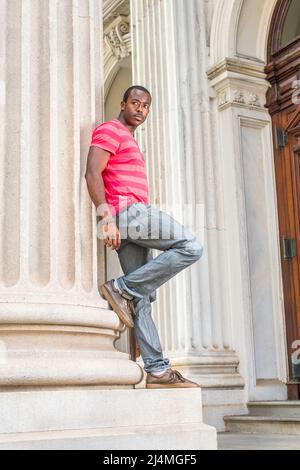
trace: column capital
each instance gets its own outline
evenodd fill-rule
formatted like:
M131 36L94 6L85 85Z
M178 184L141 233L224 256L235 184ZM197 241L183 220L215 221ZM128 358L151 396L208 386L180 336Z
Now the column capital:
M269 86L266 80L266 75L264 71L264 64L236 58L226 58L208 70L207 75L210 81L210 85L214 90L217 96L219 110L225 110L228 106L245 107L255 109L265 109L266 99L266 93Z

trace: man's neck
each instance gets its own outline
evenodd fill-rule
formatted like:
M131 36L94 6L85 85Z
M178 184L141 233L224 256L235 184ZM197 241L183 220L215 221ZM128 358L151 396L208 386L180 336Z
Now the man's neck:
M129 126L123 117L122 114L120 114L117 119L126 127L127 127L130 132L134 135L134 133L136 129L136 127L130 126Z

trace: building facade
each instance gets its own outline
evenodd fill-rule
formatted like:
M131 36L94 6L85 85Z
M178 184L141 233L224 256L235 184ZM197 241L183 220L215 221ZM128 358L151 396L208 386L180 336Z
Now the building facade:
M161 289L155 308L155 315L166 351L174 363L203 386L204 414L208 421L222 428L222 414L244 413L247 401L299 399L299 372L298 363L299 339L299 202L299 23L300 19L299 2L270 0L260 1L137 1L120 2L116 5L114 21L131 20L131 50L132 74L124 84L141 83L152 91L154 98L152 113L146 126L138 133L148 164L153 204L204 206L204 255L200 263L178 276ZM107 60L107 89L113 89L110 64ZM112 31L108 22L106 29L106 41ZM107 103L107 119L111 116L111 104ZM114 67L122 69L122 57ZM122 49L129 55L130 46ZM184 221L184 214L175 214Z
M129 339L117 317L99 295L98 286L106 279L120 272L115 253L106 252L96 237L95 216L83 176L92 129L98 124L117 115L123 91L133 83L148 87L154 98L148 121L136 134L147 163L152 202L170 211L184 223L186 206L195 225L199 224L204 248L202 259L161 288L153 310L164 348L173 365L202 386L202 405L196 396L193 403L199 415L199 429L207 446L214 447L212 429L202 424L202 411L205 423L224 430L223 415L246 414L248 401L299 399L300 266L300 168L299 164L300 112L300 7L296 0L44 0L1 0L0 56L1 211L1 271L0 334L2 354L0 380L2 405L13 409L10 416L2 417L1 434L28 432L63 432L83 422L86 429L107 427L142 426L162 426L162 422L133 421L121 411L145 397L139 362L130 360ZM53 423L45 408L58 414L59 395L67 410L65 420ZM180 407L180 401L189 402L188 396L170 398L160 395L161 406ZM42 416L37 426L25 412L33 402ZM192 427L192 411L187 411L184 432ZM92 414L99 405L105 403L108 415ZM71 403L77 403L77 411L72 415ZM112 404L112 397L118 397L116 407Z

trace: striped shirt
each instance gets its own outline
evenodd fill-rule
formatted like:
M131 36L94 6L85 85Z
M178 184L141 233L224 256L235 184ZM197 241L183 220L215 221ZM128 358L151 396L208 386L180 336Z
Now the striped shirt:
M107 166L102 173L107 203L111 205L115 210L116 214L131 204L139 201L149 205L149 191L146 170L145 161L137 143L129 129L117 119L113 119L102 124L95 129L92 136L91 146L95 146L110 152L110 155Z

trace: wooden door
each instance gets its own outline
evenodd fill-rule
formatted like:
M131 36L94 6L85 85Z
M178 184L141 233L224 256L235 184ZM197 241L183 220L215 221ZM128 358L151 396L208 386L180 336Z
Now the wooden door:
M294 122L294 114L287 111L278 114L273 117L273 128L275 152L275 165L277 192L282 270L283 280L286 326L287 342L287 351L289 362L289 397L295 399L299 397L300 367L297 363L299 356L295 354L300 344L300 114L299 109L295 115L299 120Z
M271 84L267 99L267 105L272 116L275 166L278 208L280 245L284 295L287 343L287 353L289 365L288 394L290 399L300 399L300 342L300 91L300 40L297 27L295 31L296 37L287 36L288 27L287 21L291 21L292 15L299 14L299 25L300 23L300 2L298 2L299 9L294 0L280 0L273 16L269 44L269 62L266 68L267 77Z

